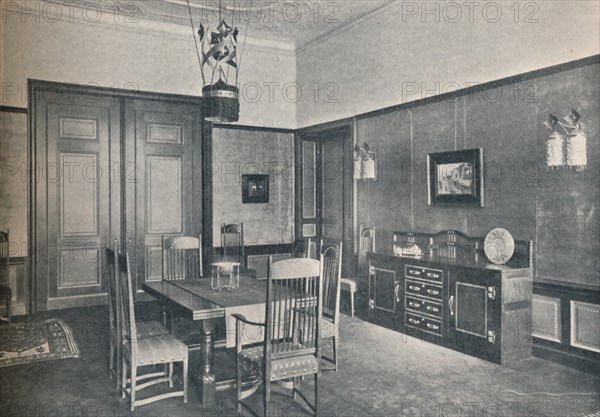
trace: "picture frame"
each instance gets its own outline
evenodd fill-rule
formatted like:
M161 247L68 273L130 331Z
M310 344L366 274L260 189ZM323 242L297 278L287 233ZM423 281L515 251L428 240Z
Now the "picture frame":
M242 203L244 204L269 203L269 175L257 174L242 174Z
M483 162L483 152L481 148L464 150L432 153L427 155L427 163L428 205L433 206L453 206L458 205L463 206L484 207Z

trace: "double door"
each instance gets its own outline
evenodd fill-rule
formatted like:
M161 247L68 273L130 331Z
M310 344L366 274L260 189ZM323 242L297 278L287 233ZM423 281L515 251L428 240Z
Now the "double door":
M33 293L31 311L105 303L107 287L103 249L117 239L129 254L138 285L144 280L161 279L161 236L199 234L202 224L202 154L199 106L163 97L121 97L105 90L79 91L76 87L50 83L33 83L31 94L32 120L30 138L30 187L31 203L29 244L30 248L30 278Z
M310 238L319 243L321 239L343 243L342 262L344 272L349 270L353 253L352 245L351 188L352 175L351 168L351 137L349 128L338 128L319 131L301 133L299 143L296 149L297 182L296 191L298 197L296 209L298 222L297 229L297 236L305 239Z

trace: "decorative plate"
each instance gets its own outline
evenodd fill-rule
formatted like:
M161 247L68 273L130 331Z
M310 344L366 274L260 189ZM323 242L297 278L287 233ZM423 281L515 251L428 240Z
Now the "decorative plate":
M512 256L514 252L514 248L515 244L512 235L506 229L500 228L495 228L486 235L484 242L484 252L489 261L495 264L505 264Z

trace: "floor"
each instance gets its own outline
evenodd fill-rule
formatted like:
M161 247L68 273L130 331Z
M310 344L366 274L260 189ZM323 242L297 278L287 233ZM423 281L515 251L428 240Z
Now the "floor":
M327 372L321 376L320 395L321 415L351 417L374 416L465 417L494 416L512 417L541 416L563 417L596 415L600 410L600 377L535 358L528 360L518 369L509 369L431 344L342 314L340 365L339 373ZM218 393L216 404L205 406L199 403L195 393L196 385L192 382L189 403L184 405L180 399L171 399L136 408L133 414L129 412L128 404L117 395L114 381L108 378L107 310L101 307L39 313L19 320L40 320L51 317L61 318L71 326L81 352L80 359L66 359L0 368L0 415L5 416L169 416L236 416L233 390ZM284 389L278 389L270 409L272 416L294 416L309 415L304 409L293 402ZM233 377L232 352L222 351L215 356L217 379ZM197 375L198 353L192 355L192 378ZM147 315L157 314L152 306L144 308ZM307 381L307 390L310 395L312 387Z

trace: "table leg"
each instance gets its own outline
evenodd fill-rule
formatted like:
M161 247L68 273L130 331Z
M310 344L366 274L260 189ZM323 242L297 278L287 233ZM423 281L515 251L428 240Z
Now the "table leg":
M213 404L215 401L216 386L215 385L215 376L213 371L214 357L214 349L213 326L210 320L204 320L202 328L202 340L201 353L202 355L200 381L200 392L199 394L202 404Z

